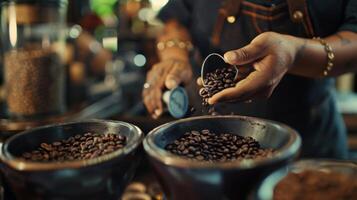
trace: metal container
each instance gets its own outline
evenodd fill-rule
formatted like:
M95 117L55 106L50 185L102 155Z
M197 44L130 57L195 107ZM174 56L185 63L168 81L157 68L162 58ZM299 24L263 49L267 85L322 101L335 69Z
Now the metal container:
M301 144L301 140L297 132L285 125L275 122L250 117L238 116L202 116L183 119L165 124L151 131L144 140L144 147L157 174L165 193L170 200L196 200L200 199L211 200L246 199L252 190L264 177L293 160L298 153ZM272 157L260 160L247 160L231 162L213 163L199 162L185 159L170 153L163 148L168 144L172 142L186 132L193 130L201 130L208 129L215 133L229 133L238 134L244 136L250 136L257 140L263 148L272 148L277 151Z
M10 187L17 199L29 200L32 199L63 199L76 200L80 199L93 200L103 199L110 200L118 200L127 184L132 178L140 160L141 154L141 143L144 136L142 132L138 127L124 122L114 121L90 120L91 121L76 122L46 126L33 129L14 136L7 140L1 147L0 156L2 163L1 169L5 177L6 182ZM84 160L70 161L61 163L51 162L45 163L24 161L17 158L24 152L34 149L44 142L48 143L71 137L77 134L83 134L89 132L102 134L111 133L123 135L127 137L127 145L123 148L102 156L96 158Z
M188 95L184 87L179 86L175 88L174 89L165 91L163 95L163 101L166 105L168 111L172 117L177 118L182 118L188 115L189 113L189 100Z
M6 95L5 101L8 117L25 119L42 118L49 115L54 115L63 113L66 109L65 100L65 69L64 64L66 28L65 30L67 0L4 0L1 4L1 39L4 63L4 83Z
M357 178L357 162L336 160L317 159L313 160L301 160L294 163L290 165L276 171L270 175L258 186L256 190L254 200L272 200L274 196L274 190L277 184L287 175L291 172L295 173L299 173L308 170L316 170L326 172L336 172L348 175L349 176L353 176Z

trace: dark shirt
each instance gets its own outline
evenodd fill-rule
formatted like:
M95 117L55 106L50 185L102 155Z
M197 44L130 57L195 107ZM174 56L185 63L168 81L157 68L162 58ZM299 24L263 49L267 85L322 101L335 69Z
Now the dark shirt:
M198 46L199 49L203 51L203 57L208 53L203 50L208 49L209 41L217 15L217 11L221 6L223 0L170 0L161 11L158 17L164 21L168 19L174 18L178 20L189 29L192 35L194 43ZM333 34L340 30L344 30L357 32L357 0L307 0L307 4L310 16L311 17L316 35L322 37ZM268 7L285 2L281 0L266 1L268 0L249 0L252 2ZM237 23L240 23L239 18Z
M330 78L322 79L312 79L296 76L286 75L280 83L269 100L248 105L237 104L230 106L229 111L233 108L241 114L267 118L285 123L298 130L303 139L302 155L308 157L326 157L345 158L347 153L345 128L341 116L337 110L333 96L334 80ZM271 31L303 37L307 37L304 27L290 21L288 6L284 0L251 0L243 2L235 24L224 23L220 45L213 47L210 42L211 35L218 14L218 10L222 4L223 0L170 0L160 12L158 17L164 21L175 18L189 29L194 44L198 49L203 57L212 52L224 53L226 51L239 48L247 44L260 33L267 31ZM316 36L322 37L330 35L342 30L357 32L357 0L306 0Z

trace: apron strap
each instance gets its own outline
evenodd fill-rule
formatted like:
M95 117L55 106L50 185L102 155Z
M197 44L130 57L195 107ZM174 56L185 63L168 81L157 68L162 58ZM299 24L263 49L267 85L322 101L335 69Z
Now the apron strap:
M309 14L306 1L308 0L287 0L287 2L289 9L290 16L291 20L295 23L303 23L303 25L308 36L308 37L312 37L311 38L315 36L313 26Z
M239 14L241 3L245 0L225 0L222 5L218 12L218 14L213 30L211 38L211 44L214 46L218 46L220 42L221 34L225 21L229 17L235 17ZM311 19L308 10L306 0L287 0L291 20L295 23L302 23L307 34L311 38L315 36L315 35Z
M236 17L238 14L240 10L240 8L241 2L244 0L226 0L225 2L224 0L222 7L219 9L218 14L215 25L214 24L213 32L211 38L211 42L213 46L218 46L220 42L221 33L223 28L224 23L228 16L229 17Z

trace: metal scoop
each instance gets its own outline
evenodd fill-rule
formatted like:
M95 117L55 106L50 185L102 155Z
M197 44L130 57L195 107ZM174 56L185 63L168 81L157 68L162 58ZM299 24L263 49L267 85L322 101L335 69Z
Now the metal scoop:
M205 86L205 82L204 79L208 73L212 72L219 68L226 67L233 67L236 71L235 77L234 80L236 80L238 76L238 70L237 66L226 63L224 57L217 53L212 53L208 55L203 62L201 69L201 76L203 83L204 87Z

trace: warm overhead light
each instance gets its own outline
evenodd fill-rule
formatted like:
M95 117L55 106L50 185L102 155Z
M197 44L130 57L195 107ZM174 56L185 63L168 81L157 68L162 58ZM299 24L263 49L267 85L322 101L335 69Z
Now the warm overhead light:
M228 18L227 16L227 21L230 23L234 23L236 21L236 17L234 16L229 16Z

